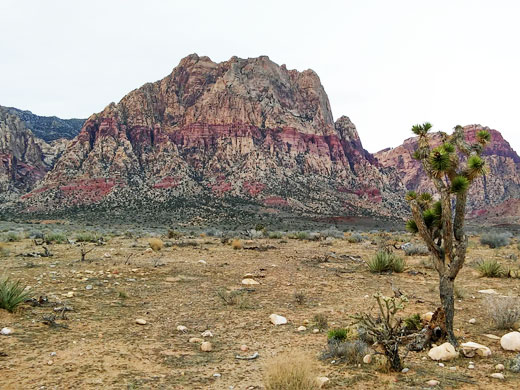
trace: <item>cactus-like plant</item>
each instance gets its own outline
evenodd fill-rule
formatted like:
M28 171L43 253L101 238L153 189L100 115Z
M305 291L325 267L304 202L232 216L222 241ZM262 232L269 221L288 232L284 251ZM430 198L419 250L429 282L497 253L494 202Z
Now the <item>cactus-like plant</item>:
M439 275L440 298L446 317L446 329L449 342L456 346L457 341L453 331L454 303L454 281L465 261L468 240L464 230L464 221L468 191L473 181L486 173L486 165L481 155L484 148L491 138L489 132L482 130L476 134L476 142L470 145L465 140L462 126L456 126L451 135L441 134L443 143L439 146L433 148L429 134L432 124L414 125L411 130L418 136L418 147L413 156L421 162L425 173L433 183L440 200L434 203L431 194L418 194L412 191L405 197L411 208L413 218L406 223L407 230L413 233L418 233L424 241L432 255L435 268Z

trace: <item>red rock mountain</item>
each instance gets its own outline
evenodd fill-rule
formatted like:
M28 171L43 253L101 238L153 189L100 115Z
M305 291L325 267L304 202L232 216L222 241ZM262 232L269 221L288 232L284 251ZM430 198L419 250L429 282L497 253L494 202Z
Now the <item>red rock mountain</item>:
M355 127L347 117L343 116L334 122L327 96L317 75L311 69L301 72L277 65L265 56L247 59L233 58L220 64L194 54L183 59L170 75L156 82L146 84L128 94L117 104L113 103L87 120L82 129L38 187L23 197L23 206L30 210L59 209L96 204L135 209L157 204L161 210L175 210L187 202L203 205L213 201L246 208L250 205L266 210L283 208L307 214L343 215L350 214L391 215L404 208L402 197L404 188L394 171L380 166L371 154L364 150Z
M468 199L469 217L504 216L508 215L506 204L512 203L510 200L520 199L520 158L498 131L478 125L470 125L464 127L466 139L474 143L476 132L482 129L488 130L491 135L491 141L483 153L489 168L489 174L479 179L472 185ZM402 181L408 190L423 191L432 191L432 186L423 171L420 163L412 157L417 145L417 137L406 139L403 144L395 148L382 150L374 155L380 164L387 167L395 167L398 171ZM440 137L438 133L433 136L436 143L440 144ZM512 211L517 210L513 206Z

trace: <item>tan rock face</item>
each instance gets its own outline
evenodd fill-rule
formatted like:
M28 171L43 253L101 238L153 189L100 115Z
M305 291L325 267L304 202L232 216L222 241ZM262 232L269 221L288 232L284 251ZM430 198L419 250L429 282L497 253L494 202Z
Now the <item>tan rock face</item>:
M286 208L297 211L331 215L360 214L394 215L404 208L403 187L393 169L381 168L370 154L364 150L354 125L346 116L334 123L328 99L317 75L311 70L300 72L276 64L265 57L246 59L232 58L227 62L215 63L208 58L191 55L182 60L169 76L132 91L117 104L113 103L86 121L81 132L68 146L54 168L36 190L25 198L25 207L38 210L45 198L45 207L55 208L104 202L120 205L134 205L137 193L140 201L170 203L177 199L240 199L267 208Z
M520 204L516 204L514 200L520 198L520 158L498 131L478 125L470 125L464 127L466 138L469 142L474 142L476 133L480 130L485 129L491 133L491 141L483 153L490 172L484 177L476 180L471 187L468 198L468 217L480 217L506 215L506 210L519 212L514 215L520 215ZM412 157L417 145L417 138L408 138L402 145L392 149L387 149L374 154L381 166L394 167L398 170L400 177L407 189L421 192L428 191L432 193L433 189L429 180L424 173L420 163ZM438 133L434 135L435 144L440 144L440 137Z

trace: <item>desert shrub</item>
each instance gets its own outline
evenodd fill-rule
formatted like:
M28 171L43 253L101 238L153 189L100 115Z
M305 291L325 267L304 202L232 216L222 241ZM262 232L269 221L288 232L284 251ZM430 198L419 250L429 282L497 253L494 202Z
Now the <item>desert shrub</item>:
M328 322L327 318L325 314L319 313L314 316L314 326L320 330L324 330L328 328Z
M508 360L506 363L506 368L510 371L514 373L520 373L520 354L517 355L517 356L513 358Z
M292 239L305 240L309 239L309 233L304 231L299 231L301 232L294 232L288 235L288 238Z
M351 340L357 337L357 332L348 326L347 328L336 328L329 330L327 334L327 338L329 341L331 340L339 342L342 341L346 341Z
M339 359L343 360L350 364L359 364L363 362L363 357L371 352L367 344L363 341L358 339L350 341L345 341L333 339L329 338L326 350L322 353L321 358L324 359L331 359L329 358Z
M264 235L263 231L259 230L252 229L247 232L248 236L252 239L256 239L264 237Z
M293 353L281 355L271 360L266 367L264 380L265 390L313 390L318 389L318 385L316 379L317 372L312 360L304 354L299 352L291 352Z
M304 304L306 300L305 293L302 291L296 291L294 294L294 300L295 300L297 304L302 305Z
M281 232L277 231L275 232L270 232L268 233L268 237L271 239L279 239L283 238L283 234Z
M170 229L168 229L167 236L170 239L178 239L182 238L183 234L180 232L176 230Z
M3 235L3 241L10 242L17 242L22 240L23 238L22 234L15 232L9 231Z
M347 237L347 241L350 243L358 243L363 241L364 239L364 237L360 234L356 232L354 232Z
M159 251L163 248L164 244L162 240L158 238L150 238L148 241L150 247L154 252L158 252Z
M75 240L78 242L88 242L93 243L98 242L101 238L101 236L93 232L80 232L82 233L77 233L75 236Z
M243 248L243 246L242 242L238 239L234 239L233 241L232 239L231 245L234 250L238 250Z
M488 277L493 277L497 278L505 275L505 271L501 265L494 258L489 260L483 260L477 263L477 269L481 276Z
M8 256L10 252L9 250L4 244L0 243L0 257L6 257Z
M57 232L50 232L52 233L47 233L45 236L45 240L47 244L53 244L51 243L58 244L63 244L68 242L68 240L65 234Z
M408 244L410 245L404 245L403 248L404 251L406 256L421 255L426 255L430 254L428 249L425 245L413 243Z
M467 297L467 293L465 289L464 288L457 285L454 285L454 296L458 299L463 299Z
M336 238L341 239L339 238L344 238L344 234L336 228L333 226L331 226L331 227L327 229L320 232L320 236L325 238L329 237Z
M372 259L368 260L368 265L370 272L374 273L393 272L399 273L403 272L406 264L403 258L399 257L392 253L384 250L379 250Z
M520 320L520 299L516 297L490 296L486 298L486 305L487 311L494 324L497 329L512 329L516 322Z
M213 228L209 228L208 230L207 228L206 234L210 237L219 237L223 234L222 233L220 230Z
M224 287L217 290L216 294L221 300L224 305L229 306L235 306L241 309L247 309L252 307L247 297L242 290L227 291Z
M481 244L489 246L491 248L497 248L509 245L510 241L511 233L504 233L490 232L488 233L484 233L480 239Z
M422 323L420 315L417 313L405 318L403 321L406 330L413 332L414 331L421 330L422 328Z
M30 292L26 290L24 286L21 285L21 281L12 281L8 278L3 278L5 279L0 279L0 308L4 309L10 312L12 312L22 303L29 297Z
M176 243L177 246L180 247L195 247L199 246L199 243L197 241L191 240L187 240L185 241L181 241Z

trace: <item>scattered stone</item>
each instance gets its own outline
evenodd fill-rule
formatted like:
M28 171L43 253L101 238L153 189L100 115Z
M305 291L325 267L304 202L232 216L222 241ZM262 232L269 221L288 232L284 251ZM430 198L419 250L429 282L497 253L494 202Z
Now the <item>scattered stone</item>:
M204 331L201 335L203 337L213 337L213 335L211 331L209 330Z
M250 278L245 278L247 279L244 279L240 282L244 285L259 285L260 283L255 280Z
M496 370L499 371L503 371L505 368L503 364L497 364L495 367Z
M330 381L330 379L326 377L317 377L316 380L318 387L319 388L325 388L328 384Z
M309 320L304 320L303 323L304 325L308 325L309 324Z
M50 355L52 357L57 356L57 353L55 352L51 352Z
M319 334L319 329L315 328L313 329L313 333L317 334L318 332Z
M0 330L0 334L5 335L9 335L13 333L13 330L11 328L5 327Z
M202 259L197 262L200 264L205 265L208 263L204 260Z
M492 334L484 334L484 336L490 339L495 340L500 340L500 337Z
M457 367L455 366L453 366L449 368L451 371L456 371Z
M103 257L104 256L106 258L111 258L112 257L110 253L104 253Z
M222 377L221 376L221 374L220 373L217 373L213 374L213 377L218 378Z
M47 363L48 365L52 365L53 363L52 359L51 361L50 359Z
M193 337L189 339L189 343L201 343L205 341L201 338Z
M242 277L245 279L253 279L254 277L255 276L251 273L247 273Z
M180 325L176 327L177 331L182 332L187 332L188 328L186 326Z
M475 318L471 318L468 322L470 324L476 324L476 319Z
M405 373L409 372L409 368L404 368L400 371L403 373Z
M64 293L65 297L72 298L74 296L74 292L72 291L67 292L65 295Z
M248 346L244 344L240 346L240 350L243 352L249 351L248 350Z
M445 364L443 363L438 363L439 367L443 368L444 366L445 368Z
M205 341L204 343L203 341L200 347L201 351L206 352L208 352L212 351L212 344L209 342Z
M477 355L484 357L488 357L492 354L490 349L486 346L473 342L467 342L461 344L462 352L465 357L473 357Z
M457 357L458 354L452 344L447 342L439 346L433 348L428 352L428 356L433 360L439 361L439 360L443 361L447 361Z
M280 325L287 324L287 319L284 317L280 315L275 314L271 314L269 318L271 323L275 325Z
M137 318L135 322L140 325L146 325L147 323L148 322L144 319L140 318Z
M430 322L434 313L432 312L428 312L421 315L421 320L425 322Z
M363 357L363 363L368 364L370 364L372 361L372 355L370 354L368 354Z
M511 332L506 334L500 339L500 343L502 347L504 350L513 351L520 351L520 332Z
M426 382L428 386L433 387L437 386L441 383L437 380L428 380L430 381Z
M93 288L93 286L91 285L87 285L86 288L86 290L92 290Z
M476 367L472 364L469 364L468 367L468 369L473 369Z
M487 289L483 290L478 290L479 293L486 294L499 294L493 289Z
M259 357L259 353L257 352L256 352L252 355L247 356L235 355L236 360L237 359L242 360L253 360Z
M503 374L501 373L494 373L489 376L492 378L498 379L500 380L504 380L505 378Z
M148 248L143 252L145 253L149 254L147 253L151 253L154 251L150 248Z
M301 326L297 328L297 331L302 332L306 331L307 328L305 326Z

